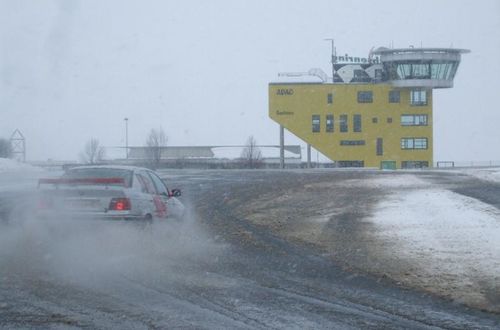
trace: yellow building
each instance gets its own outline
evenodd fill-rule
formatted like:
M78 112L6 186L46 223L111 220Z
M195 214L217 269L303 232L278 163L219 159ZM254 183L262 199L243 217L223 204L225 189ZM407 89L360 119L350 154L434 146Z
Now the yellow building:
M269 116L283 128L288 130L332 160L340 167L372 167L388 169L429 167L433 165L432 88L452 88L454 76L460 61L460 54L468 51L453 49L389 49L381 48L372 53L380 57L362 60L358 63L334 63L332 82L328 83L326 75L314 70L314 75L319 76L322 81L314 83L277 82L269 84Z

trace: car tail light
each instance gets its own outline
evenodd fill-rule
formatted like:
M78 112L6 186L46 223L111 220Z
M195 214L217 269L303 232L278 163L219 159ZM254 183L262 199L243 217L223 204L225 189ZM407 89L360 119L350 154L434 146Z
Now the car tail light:
M109 210L120 211L130 210L131 208L130 198L114 198L110 201Z

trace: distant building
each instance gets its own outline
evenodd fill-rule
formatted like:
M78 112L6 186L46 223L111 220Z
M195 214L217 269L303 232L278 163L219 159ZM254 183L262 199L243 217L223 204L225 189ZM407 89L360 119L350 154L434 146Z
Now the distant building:
M347 55L334 57L333 76L329 82L325 74L315 69L303 74L283 74L289 80L269 83L269 116L279 124L335 162L338 167L375 167L385 169L430 167L433 163L433 130L432 126L433 100L433 88L449 88L453 86L453 80L461 59L461 55L469 50L441 48L418 48L396 49L378 48L370 54L369 58L351 57ZM311 75L310 81L293 81L297 77Z
M241 156L246 146L166 146L160 147L161 153L160 166L165 167L198 168L235 168L244 167ZM258 145L256 146L260 152L260 158L261 166L270 168L279 166L279 146L275 145ZM149 148L144 146L131 146L129 149L129 155L128 159L114 159L115 162L134 164L147 164L150 159ZM297 145L288 145L284 147L287 163L292 167L300 167L302 158L301 153L301 147Z

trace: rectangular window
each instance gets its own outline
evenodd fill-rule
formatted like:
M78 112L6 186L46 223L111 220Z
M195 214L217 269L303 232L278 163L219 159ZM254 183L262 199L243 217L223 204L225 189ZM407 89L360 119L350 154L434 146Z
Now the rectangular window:
M427 161L402 161L401 168L404 169L424 168L430 167L429 166L429 162Z
M372 123L378 123L378 118L377 117L373 117L372 119Z
M372 103L373 101L373 95L372 91L358 91L357 98L358 103Z
M332 104L333 102L333 95L332 93L328 93L327 96L327 102L328 104Z
M401 125L404 126L427 126L427 122L428 116L426 115L401 115Z
M353 115L353 131L356 132L361 132L362 128L361 115L357 114Z
M336 165L339 167L364 167L364 161L360 160L349 160L345 161L340 161L336 162Z
M320 115L312 115L312 132L320 132Z
M400 103L400 91L398 90L391 90L393 91L389 91L389 103Z
M340 143L341 146L358 146L365 145L365 140L341 140Z
M348 132L348 116L346 115L340 115L339 124L340 128L340 132Z
M334 116L330 114L331 115L326 115L326 132L330 132L328 133L334 132Z
M402 138L401 141L401 149L427 149L427 138Z
M378 156L382 156L383 154L383 139L381 138L377 138L376 143L376 155Z
M411 90L410 93L410 104L414 106L423 106L427 105L427 91L425 90Z

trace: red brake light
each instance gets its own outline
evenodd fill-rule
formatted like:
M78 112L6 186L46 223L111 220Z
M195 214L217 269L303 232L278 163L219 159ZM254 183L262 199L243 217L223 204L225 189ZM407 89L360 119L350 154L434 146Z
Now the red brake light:
M110 203L109 208L109 210L121 211L130 210L131 208L131 204L129 199L127 198L113 198Z

